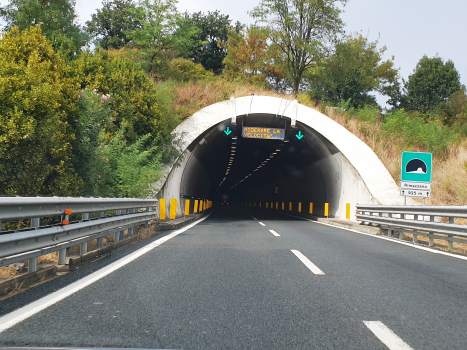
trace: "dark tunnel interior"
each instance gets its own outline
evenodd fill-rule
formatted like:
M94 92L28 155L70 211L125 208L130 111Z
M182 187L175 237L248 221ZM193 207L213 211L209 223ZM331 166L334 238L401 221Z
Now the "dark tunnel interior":
M315 203L315 211L318 215L324 210L323 203L330 203L331 207L337 208L342 185L342 165L339 157L334 157L340 153L328 140L312 129L298 122L295 128L291 128L290 119L272 115L256 114L237 117L237 124L233 125L227 120L212 127L195 139L188 148L191 155L183 171L180 187L181 198L208 199L216 203L227 202L232 205L253 202L290 202ZM251 139L242 137L242 127L285 128L285 140ZM232 131L228 136L228 131Z

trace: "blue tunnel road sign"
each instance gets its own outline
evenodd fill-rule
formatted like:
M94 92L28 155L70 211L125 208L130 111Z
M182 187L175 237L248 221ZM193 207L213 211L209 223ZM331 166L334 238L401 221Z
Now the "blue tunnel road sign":
M427 183L432 183L432 153L410 152L402 152L402 158L401 181L405 181Z

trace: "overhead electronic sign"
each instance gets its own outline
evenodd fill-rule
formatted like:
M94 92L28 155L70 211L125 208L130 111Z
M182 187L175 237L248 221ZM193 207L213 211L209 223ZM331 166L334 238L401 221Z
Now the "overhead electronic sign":
M243 127L242 136L245 138L264 139L268 139L283 140L285 136L285 129L272 128L258 127Z

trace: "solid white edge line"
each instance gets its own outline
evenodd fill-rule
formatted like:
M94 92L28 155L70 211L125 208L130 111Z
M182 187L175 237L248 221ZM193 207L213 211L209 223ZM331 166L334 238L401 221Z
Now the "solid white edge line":
M299 251L297 250L291 250L307 268L316 275L325 275L325 273L321 270L314 264L305 256Z
M52 305L60 301L99 280L113 272L133 261L155 248L198 224L208 218L210 214L182 228L151 243L97 271L59 290L48 295L25 306L1 317L0 318L0 333L12 327L18 323L30 317Z
M277 237L281 237L280 236L277 232L273 230L269 230L270 233Z
M391 350L414 350L407 344L390 329L380 321L363 321L367 328L385 345Z
M266 226L263 222L259 222L260 225L262 226Z
M296 216L288 214L283 214L285 215L311 222L339 229L357 233L363 235L369 236L375 238L384 240L399 244L405 245L413 248L426 251L431 253L444 255L463 260L467 260L467 257L457 255L421 246L417 245L407 242L401 241L387 237L374 235L374 234L367 233L352 229L346 228L325 223L316 221L309 219Z

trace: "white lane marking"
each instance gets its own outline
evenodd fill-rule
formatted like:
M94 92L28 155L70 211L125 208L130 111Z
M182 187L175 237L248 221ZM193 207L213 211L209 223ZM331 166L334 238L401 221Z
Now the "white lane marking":
M18 323L30 317L86 287L133 261L171 239L193 227L208 218L210 214L185 227L159 239L118 260L111 264L51 294L33 302L0 318L0 333L12 327Z
M297 250L291 250L302 262L304 265L316 275L325 275L323 271L321 270L314 264L305 256L299 251Z
M255 220L257 220L257 218L256 218L250 214L247 214Z
M263 222L259 222L260 225L262 226L266 226Z
M390 329L380 321L363 321L367 328L371 330L377 338L391 350L414 350L407 344Z
M277 237L280 237L280 235L276 232L273 230L269 230L270 233Z
M285 215L304 220L338 229L349 231L379 239L386 240L394 243L399 244L405 245L413 248L426 251L431 253L443 255L452 257L457 258L463 260L467 260L467 257L457 255L437 250L426 247L415 245L412 243L397 240L397 239L390 238L367 233L351 229L333 225L316 221L309 219L296 216L288 214L283 214Z

